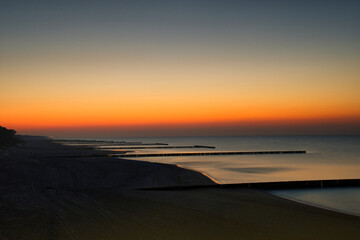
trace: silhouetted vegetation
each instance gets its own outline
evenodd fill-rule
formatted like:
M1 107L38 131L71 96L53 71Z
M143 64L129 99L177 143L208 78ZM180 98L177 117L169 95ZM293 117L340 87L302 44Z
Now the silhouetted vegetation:
M18 145L22 143L23 141L16 136L16 131L12 129L8 129L4 127L0 126L0 149L4 149L9 147Z

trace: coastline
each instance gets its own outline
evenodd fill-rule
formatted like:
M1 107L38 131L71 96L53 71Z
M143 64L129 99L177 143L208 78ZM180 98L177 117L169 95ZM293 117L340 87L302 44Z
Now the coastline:
M312 191L316 190L317 196L314 201L314 196L311 198L303 197L294 195L290 193L295 190L291 189L281 191L270 191L270 193L283 198L286 199L308 205L324 209L341 213L355 216L360 217L360 214L358 205L349 206L346 202L342 202L339 206L335 200L329 202L329 198L336 196L341 195L341 199L346 199L346 198L350 199L354 198L353 193L354 195L355 187L341 187L337 188L313 189L300 189L300 192L297 188L296 193L304 193L304 191L308 193ZM321 192L325 190L328 191L328 195L332 191L340 190L344 191L350 189L352 190L351 195L348 193L337 193L336 195L332 195L322 198ZM359 192L360 188L356 186L356 191ZM320 199L318 198L320 193Z
M177 186L179 174L183 185L206 185L215 183L201 173L172 165L120 159L92 157L66 158L58 157L76 153L86 155L95 150L74 149L53 143L51 139L31 137L27 137L25 146L18 149L14 148L9 150L1 157L0 170L0 210L2 214L0 221L0 239L171 239L302 239L306 238L331 239L351 239L360 234L360 218L319 208L278 197L262 191L247 189L196 189L184 191L143 191L135 189L149 187Z

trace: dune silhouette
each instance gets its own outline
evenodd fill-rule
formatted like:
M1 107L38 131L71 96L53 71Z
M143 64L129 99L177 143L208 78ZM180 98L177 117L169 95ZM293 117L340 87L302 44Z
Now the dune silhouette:
M12 129L8 129L4 127L0 126L0 149L5 149L12 146L15 146L22 143L22 140L17 137L16 135L16 131Z

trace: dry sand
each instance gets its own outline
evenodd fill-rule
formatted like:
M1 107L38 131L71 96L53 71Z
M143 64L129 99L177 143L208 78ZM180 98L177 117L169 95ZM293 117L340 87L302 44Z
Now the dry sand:
M21 148L12 148L5 152L0 158L0 240L53 239L166 239L320 239L357 239L360 235L360 218L313 207L281 198L262 191L238 189L203 189L180 191L143 191L136 188L170 186L178 185L178 175L183 185L213 184L210 179L197 172L170 165L108 158L88 157L65 158L60 156L71 155L91 155L94 150L83 150L61 146L45 138L27 137L25 146Z

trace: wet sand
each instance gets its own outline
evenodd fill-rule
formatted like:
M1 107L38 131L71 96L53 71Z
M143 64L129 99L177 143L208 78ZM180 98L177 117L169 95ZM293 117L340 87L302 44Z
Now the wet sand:
M86 157L66 158L65 155L84 156L93 154L95 150L64 147L45 138L27 137L25 147L9 149L0 158L0 239L109 239L356 239L360 234L360 218L310 206L281 198L262 191L243 189L201 189L181 191L142 191L137 188L177 186L180 180L182 185L202 185L215 184L209 179L200 173L170 165L112 158Z

